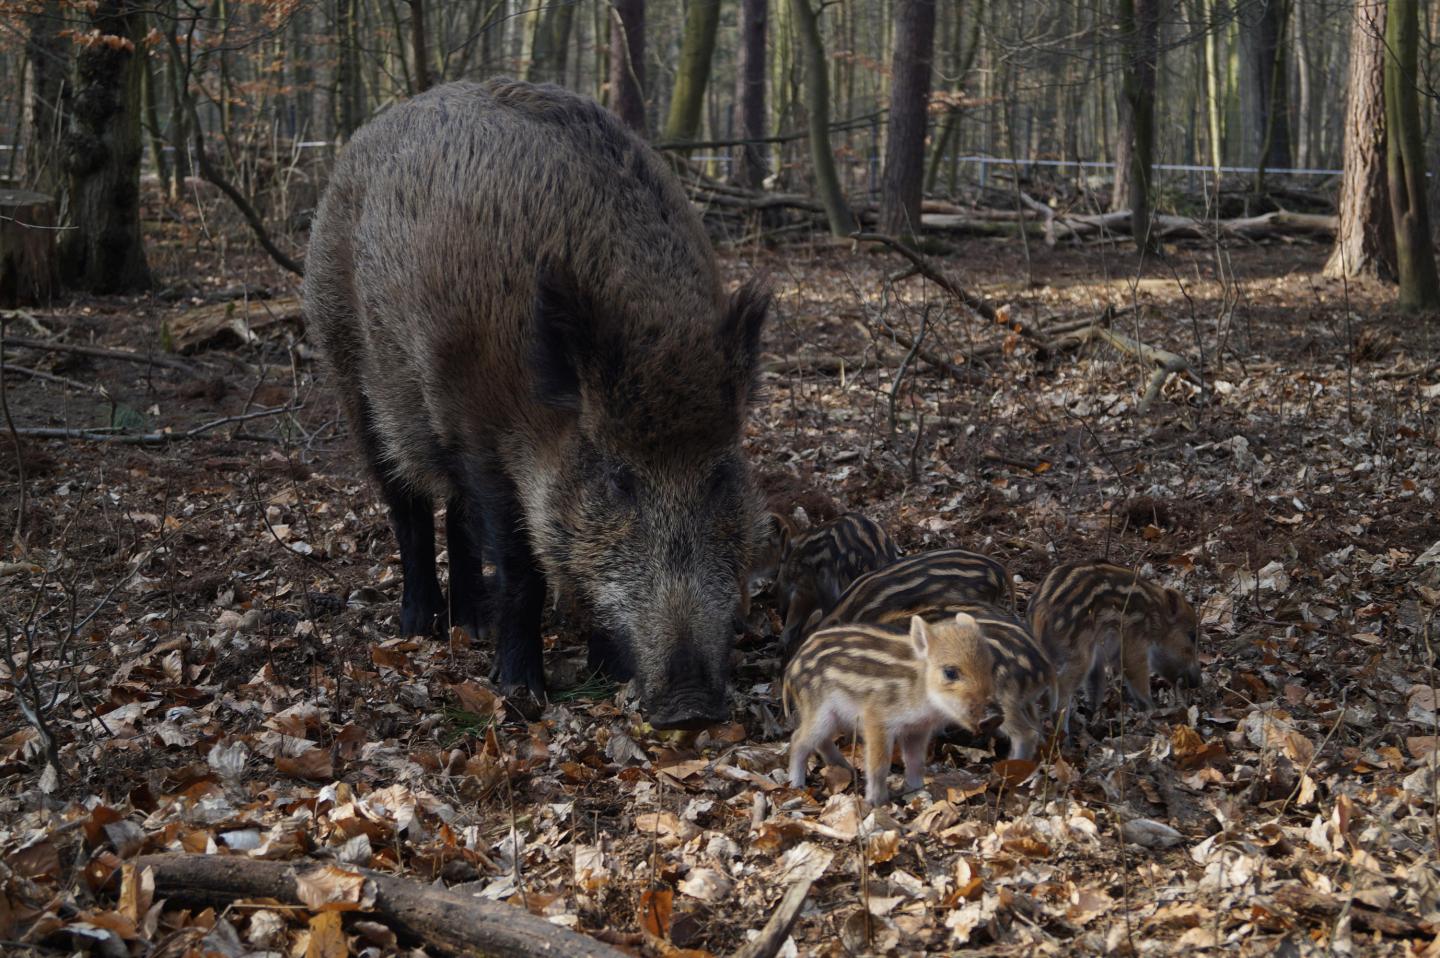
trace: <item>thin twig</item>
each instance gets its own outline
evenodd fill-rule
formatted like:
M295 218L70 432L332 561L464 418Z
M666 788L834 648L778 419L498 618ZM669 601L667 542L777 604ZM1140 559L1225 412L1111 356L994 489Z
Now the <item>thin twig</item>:
M8 372L17 373L27 377L58 384L77 390L104 396L108 395L103 386L83 382L70 378L39 370L32 369L11 364L7 364L6 368Z
M8 336L4 338L4 345L17 347L69 353L171 368L188 373L194 373L193 366L172 357L143 354L125 350L78 344L65 343L22 337L12 337Z
M20 436L12 418L8 404L8 386L5 376L4 338L3 333L7 320L0 317L0 407L14 448L17 476L19 488L17 516L13 533L13 541L23 554L24 525L27 507L27 485Z
M79 430L51 427L28 427L17 430L19 435L37 438L75 439L124 445L162 445L172 442L193 439L224 425L295 412L303 406L299 404L257 410L250 413L220 418L182 432L154 432L135 434L111 433L94 430Z

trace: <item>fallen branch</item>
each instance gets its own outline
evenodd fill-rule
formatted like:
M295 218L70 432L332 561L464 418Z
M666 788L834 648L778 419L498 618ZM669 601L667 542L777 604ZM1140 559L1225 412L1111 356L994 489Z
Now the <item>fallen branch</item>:
M18 366L11 364L6 364L6 371L43 381L56 383L76 390L89 392L99 395L106 395L105 389L101 386L46 372Z
M1357 901L1349 901L1293 883L1279 886L1273 893L1273 900L1301 915L1331 921L1347 910L1355 927L1394 937L1411 937L1423 934L1427 926L1419 919L1406 914L1388 914Z
M911 262L917 272L946 290L983 318L993 323L999 321L996 309L988 300L971 293L942 272L920 253L897 238L878 233L857 232L850 235L856 241L880 243L899 253Z
M3 344L9 346L55 352L61 352L170 368L189 373L194 373L193 367L186 363L173 357L144 354L125 350L20 337L6 336Z
M298 411L302 407L297 404L258 410L248 413L220 418L182 432L117 433L94 430L79 430L50 427L26 427L18 430L18 435L35 438L72 439L128 445L159 445L195 438L221 426Z
M747 943L735 952L733 958L773 958L783 946L796 919L802 909L811 887L811 880L801 880L792 885L786 893L757 937Z
M1198 381L1200 377L1188 359L1178 354L1142 343L1122 334L1116 333L1097 323L1093 323L1052 341L1049 348L1056 350L1075 347L1095 339L1100 339L1115 348L1145 362L1153 363L1158 367L1152 374L1138 407L1140 413L1146 413L1171 374L1186 372Z
M622 952L533 915L521 908L458 894L450 890L365 869L354 869L375 884L374 910L345 913L378 919L399 933L421 940L428 946L454 953L553 958L560 955L578 958L622 958ZM222 907L243 899L270 898L289 905L302 905L296 887L296 870L312 863L263 862L234 856L163 854L142 856L134 860L138 870L153 869L156 898L166 898L171 905Z

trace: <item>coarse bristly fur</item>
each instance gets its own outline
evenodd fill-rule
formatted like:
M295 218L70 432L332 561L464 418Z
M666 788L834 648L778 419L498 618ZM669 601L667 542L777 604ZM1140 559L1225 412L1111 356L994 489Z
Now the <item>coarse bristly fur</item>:
M1000 608L1013 608L1013 584L1007 569L994 558L960 549L941 549L906 557L862 576L850 584L827 614L807 626L806 632L847 623L891 624L907 622L912 615L919 614L929 618L973 604L991 605Z
M1135 570L1099 561L1077 561L1058 566L1049 573L1029 603L1028 615L1032 630L1057 667L1057 708L1065 710L1065 729L1070 732L1070 715L1076 690L1084 683L1091 716L1097 714L1104 697L1107 669L1119 664L1131 697L1144 709L1152 708L1150 681L1152 668L1173 685L1200 686L1202 678L1198 657L1199 625L1193 607L1179 592L1144 579Z
M899 559L899 550L885 529L872 519L856 513L847 513L790 538L784 550L776 579L777 608L784 622L781 643L783 649L791 650L799 639L803 626L814 612L826 613L834 606L843 591L861 575L889 565Z
M444 85L389 110L358 132L341 155L314 222L304 284L306 309L329 358L332 377L392 510L406 573L402 625L427 629L444 611L434 579L431 501L445 499L452 561L450 607L479 630L481 547L500 569L501 583L487 598L497 635L498 674L502 684L540 686L541 571L581 597L618 648L611 668L637 678L643 707L657 725L724 719L734 613L747 569L759 499L739 444L750 402L768 297L756 284L727 296L701 223L677 182L655 153L596 103L554 87L497 81ZM468 581L456 583L457 556L464 560Z
M834 740L837 735L858 730L864 744L867 800L876 805L889 801L887 778L893 744L899 739L904 760L906 790L921 788L929 744L937 730L953 722L972 731L978 727L994 694L994 661L975 620L964 613L930 624L915 616L907 629L858 625L834 627L812 635L786 667L782 690L784 708L800 716L790 744L790 784L797 789L804 786L808 759L817 749L828 763L849 767Z

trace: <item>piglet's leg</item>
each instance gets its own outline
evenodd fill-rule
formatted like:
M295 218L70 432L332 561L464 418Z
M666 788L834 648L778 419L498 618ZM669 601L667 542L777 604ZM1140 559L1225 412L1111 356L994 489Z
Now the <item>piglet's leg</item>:
M1133 700L1142 709L1148 712L1153 706L1150 688L1150 671L1148 657L1148 645L1137 636L1127 635L1122 646L1122 664L1126 688Z
M866 797L872 806L878 806L889 802L887 778L889 772L893 740L885 721L877 708L867 708L862 718L862 733L864 740L866 780L867 786Z
M1034 756L1039 735L1037 718L1027 707L1016 703L1006 703L1004 707L1004 720L1001 726L1001 731L1010 743L1009 758L1029 760Z
M819 750L827 764L851 770L853 773L853 768L846 759L842 751L832 738L826 737L819 743Z
M789 771L791 788L805 788L808 759L818 747L822 750L835 748L827 723L813 721L807 716L798 725L791 738Z
M905 768L905 791L915 791L924 787L924 775L931 737L930 731L912 732L902 737L900 742Z

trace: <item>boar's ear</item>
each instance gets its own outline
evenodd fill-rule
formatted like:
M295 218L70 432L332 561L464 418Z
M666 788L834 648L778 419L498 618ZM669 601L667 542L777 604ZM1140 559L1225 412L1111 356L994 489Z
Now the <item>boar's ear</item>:
M732 366L739 382L743 383L746 402L752 402L757 398L756 381L756 369L759 357L761 332L771 304L772 295L761 279L746 281L733 295L722 324L721 335L725 346L732 357Z
M1172 618L1176 617L1180 614L1183 602L1183 598L1179 592L1172 588L1166 588L1165 590L1167 611Z
M531 361L537 399L552 407L579 410L582 375L581 365L593 347L594 324L593 303L582 293L577 279L569 266L553 259L546 259L537 270Z
M916 615L911 617L910 628L910 634L911 640L918 657L923 659L927 657L929 641L928 627L922 617Z

